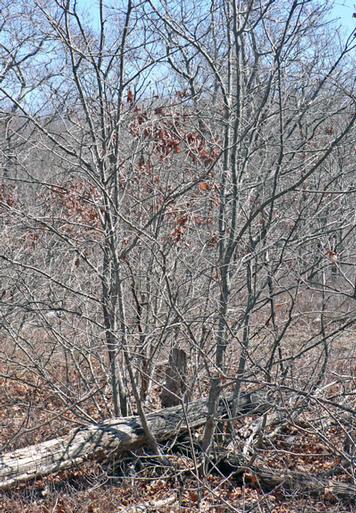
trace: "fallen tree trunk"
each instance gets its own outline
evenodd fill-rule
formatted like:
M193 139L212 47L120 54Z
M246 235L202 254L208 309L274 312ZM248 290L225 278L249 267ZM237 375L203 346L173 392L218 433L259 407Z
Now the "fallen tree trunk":
M356 498L356 486L350 483L333 480L326 480L316 475L308 474L294 471L282 470L281 471L270 469L257 467L248 471L245 475L247 483L257 484L262 487L273 489L280 486L288 490L304 494L317 495L329 500L340 498L350 502L355 502Z
M79 465L91 459L104 460L114 453L119 454L143 445L147 442L139 417L132 417L111 419L100 424L94 424L87 427L72 430L68 435L0 455L0 489L5 489L20 483ZM204 425L208 412L207 400L199 400L188 404L184 408L180 406L168 408L151 413L147 415L147 422L151 433L158 442L169 438L188 429ZM249 411L265 411L266 404L261 394L256 393L243 395L240 401L239 413L245 413ZM225 415L231 404L231 398L220 402L218 415Z
M336 498L342 499L351 503L356 501L356 487L353 483L338 481L334 479L326 479L324 474L316 474L306 473L284 469L276 469L256 466L246 467L243 463L243 459L238 455L235 456L230 453L225 456L221 455L214 463L225 475L234 474L236 477L243 476L243 482L250 486L261 488L269 491L280 487L291 492L297 493L298 496L305 495L319 496L327 500L332 500Z

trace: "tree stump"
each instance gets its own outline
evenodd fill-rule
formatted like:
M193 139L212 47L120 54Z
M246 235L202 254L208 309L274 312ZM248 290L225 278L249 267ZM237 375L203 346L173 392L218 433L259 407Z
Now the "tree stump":
M187 386L186 382L187 376L187 355L184 350L177 348L173 348L170 353L169 358L168 367L166 371L165 382L160 396L162 407L166 408L169 407L179 405L186 391Z

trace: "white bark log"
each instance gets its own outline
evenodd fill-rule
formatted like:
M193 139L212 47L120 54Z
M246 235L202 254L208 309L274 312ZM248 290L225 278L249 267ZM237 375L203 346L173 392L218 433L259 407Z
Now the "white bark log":
M145 444L146 440L142 426L138 417L128 417L111 419L103 423L73 430L67 435L48 441L0 455L0 489L6 489L18 483L23 482L76 466L88 460L93 459L101 460L109 457L113 453L118 454ZM187 430L187 424L192 428L203 425L207 417L208 409L207 400L199 400L188 404L184 409L180 406L168 408L148 414L147 419L149 429L157 441L165 440L179 433ZM255 407L263 408L263 398L256 394L242 396L241 403L241 411L251 410ZM219 414L226 413L226 403L221 402L219 409Z

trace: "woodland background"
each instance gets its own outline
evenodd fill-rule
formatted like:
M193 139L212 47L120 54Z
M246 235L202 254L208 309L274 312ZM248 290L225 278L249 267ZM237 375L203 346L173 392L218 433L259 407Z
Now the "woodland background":
M75 427L129 415L144 416L165 406L180 405L209 396L207 422L200 430L189 429L185 440L160 441L148 435L150 449L133 451L120 460L91 463L2 492L0 511L57 512L113 512L128 504L174 497L164 511L250 511L269 512L352 511L352 505L324 487L315 494L301 486L262 486L251 468L294 470L313 476L316 482L331 479L355 486L355 200L355 124L354 34L342 37L330 19L331 1L211 0L198 4L188 1L97 2L90 16L73 0L1 0L0 79L0 238L0 318L1 454L60 436ZM238 414L243 394L257 391L268 405L262 414ZM227 473L215 463L220 452L239 455L239 475ZM233 395L227 419L219 421L219 399ZM184 360L178 372L171 364L175 353ZM186 449L177 456L179 442Z

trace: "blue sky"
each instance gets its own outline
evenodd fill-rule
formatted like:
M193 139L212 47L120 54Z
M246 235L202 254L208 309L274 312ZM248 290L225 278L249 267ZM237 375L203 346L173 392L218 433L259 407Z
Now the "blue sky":
M331 0L323 0L327 3L334 4L334 8L332 10L332 18L336 20L345 34L350 34L352 30L356 29L356 18L353 18L353 13L356 12L356 0L335 0L334 2ZM87 11L89 15L96 11L95 7L97 4L97 0L79 0L78 4L82 6L83 10ZM115 1L113 2L109 1L108 3L115 6Z
M340 0L335 2L335 6L333 10L333 13L335 17L347 32L351 32L356 26L356 18L353 18L353 13L356 12L356 3L352 0Z

